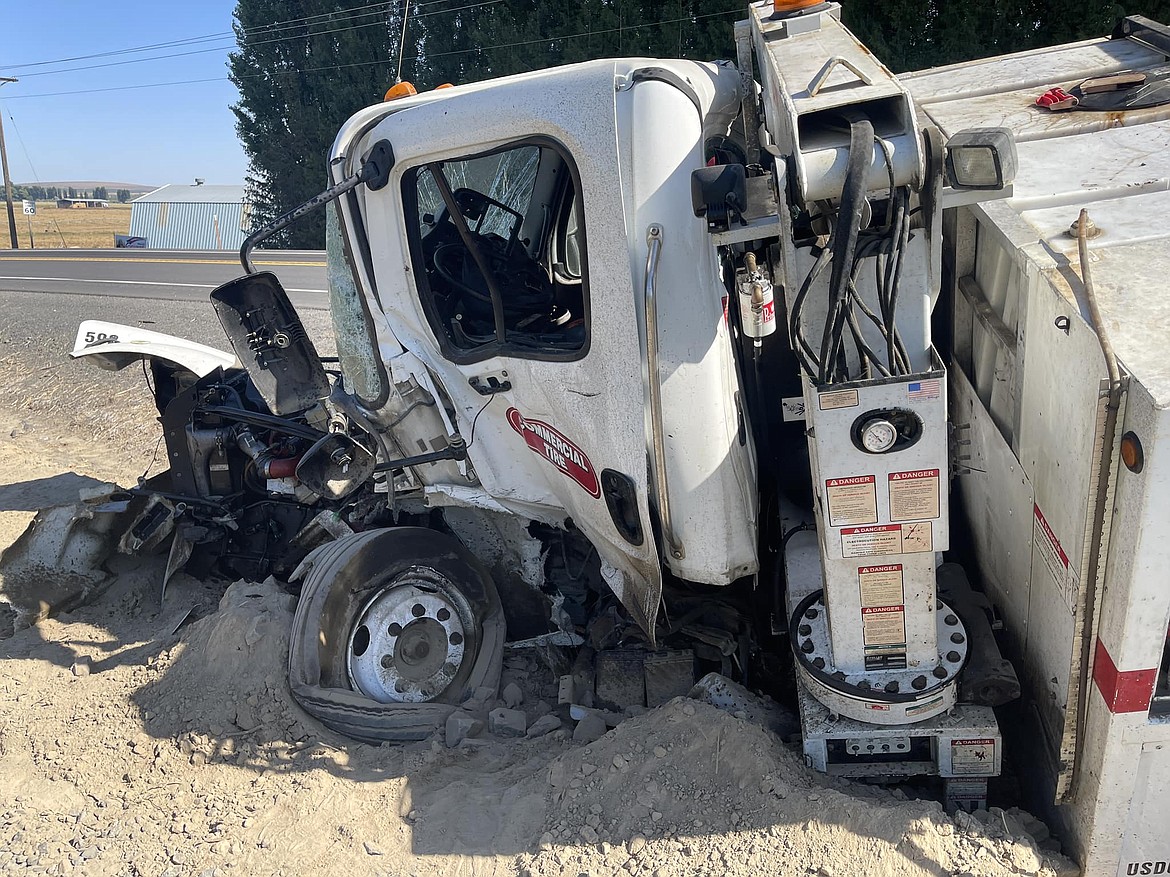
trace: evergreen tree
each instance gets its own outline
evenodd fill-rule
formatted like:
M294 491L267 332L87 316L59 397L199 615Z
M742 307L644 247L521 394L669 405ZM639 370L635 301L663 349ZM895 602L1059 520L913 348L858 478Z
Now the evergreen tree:
M418 56L407 68L419 87L432 87L443 82L462 83L598 58L637 57L684 58L706 60L734 58L733 22L747 13L720 0L670 0L654 3L644 0L583 0L574 4L553 3L542 0L507 0L487 6L452 12L429 12L410 19L410 41Z
M246 183L255 225L263 224L326 188L325 155L340 126L353 112L379 100L394 78L399 16L397 5L373 5L363 0L237 0L234 26L238 47L229 57L230 77L240 91L240 101L232 107L237 119L237 131L251 165ZM324 247L324 213L318 211L285 230L279 243L298 248Z

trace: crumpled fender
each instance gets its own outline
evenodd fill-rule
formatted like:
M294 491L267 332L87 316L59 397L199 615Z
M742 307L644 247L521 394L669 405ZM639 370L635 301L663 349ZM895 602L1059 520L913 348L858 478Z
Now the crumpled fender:
M189 371L201 378L219 368L240 367L235 356L211 347L177 337L140 328L96 320L87 320L80 324L70 356L75 359L88 357L99 367L113 372L142 359L159 359Z

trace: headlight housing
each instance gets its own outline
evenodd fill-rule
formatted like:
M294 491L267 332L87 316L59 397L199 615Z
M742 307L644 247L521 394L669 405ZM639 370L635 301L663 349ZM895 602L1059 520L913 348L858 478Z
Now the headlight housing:
M946 143L946 170L948 182L952 188L966 190L1000 190L1014 181L1017 169L1017 155L1013 132L1004 127L970 129L956 133Z

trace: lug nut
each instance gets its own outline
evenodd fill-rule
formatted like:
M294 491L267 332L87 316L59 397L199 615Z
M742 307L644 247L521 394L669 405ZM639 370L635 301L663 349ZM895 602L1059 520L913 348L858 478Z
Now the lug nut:
M812 629L810 625L806 624L801 624L798 628L799 635L808 637L811 633Z
M900 687L899 683L895 680L892 680L884 686L885 691L889 693L896 693L899 691Z
M815 650L815 646L811 640L806 639L801 643L800 648L803 653L807 654L811 653Z
M944 619L944 623L949 626L954 626L958 624L958 618L953 614L947 614Z
M959 644L965 643L965 638L962 633L954 632L950 638L952 643Z
M912 687L916 690L921 690L925 688L927 684L927 678L923 674L914 678L911 683Z
M941 666L937 666L932 670L932 674L939 679L944 679L948 675L947 670Z
M946 657L947 661L952 663L956 663L960 661L961 657L960 653L952 650L947 653Z

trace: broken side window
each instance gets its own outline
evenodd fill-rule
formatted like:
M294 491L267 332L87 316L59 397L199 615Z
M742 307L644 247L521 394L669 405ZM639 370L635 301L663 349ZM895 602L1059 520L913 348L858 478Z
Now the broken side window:
M588 345L588 286L584 228L576 169L562 148L548 140L530 140L484 154L426 163L404 174L403 194L415 279L423 308L445 355L454 362L468 363L499 355L536 359L571 360L584 356Z

